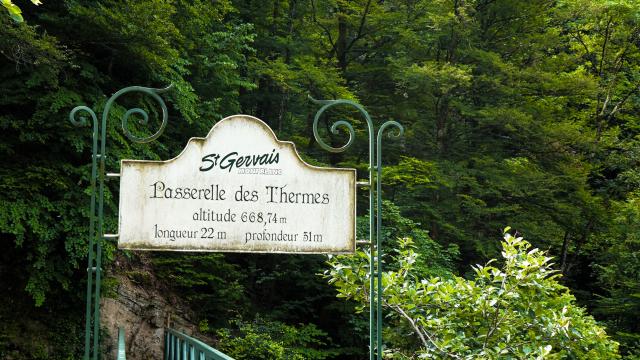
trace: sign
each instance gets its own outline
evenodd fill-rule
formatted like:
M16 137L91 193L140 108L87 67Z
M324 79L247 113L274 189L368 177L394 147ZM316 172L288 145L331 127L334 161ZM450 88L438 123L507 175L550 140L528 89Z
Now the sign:
M192 138L180 155L173 159L164 161L121 160L119 228L119 248L143 250L296 253L349 253L355 251L355 226L356 174L354 169L321 168L309 165L300 158L292 142L280 141L266 124L257 118L245 115L236 115L224 119L214 125L205 138Z

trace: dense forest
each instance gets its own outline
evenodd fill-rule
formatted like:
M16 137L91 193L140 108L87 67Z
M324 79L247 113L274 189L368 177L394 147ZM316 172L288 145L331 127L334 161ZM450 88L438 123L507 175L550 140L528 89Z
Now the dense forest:
M245 0L79 0L31 2L1 1L7 11L0 20L0 359L76 359L82 356L91 144L90 129L74 127L67 118L73 106L85 104L101 112L109 95L128 85L175 88L163 95L169 107L169 122L163 136L149 144L133 144L123 135L119 119L129 107L142 106L156 119L136 131L154 132L159 110L152 98L134 95L119 100L108 125L108 170L117 170L121 158L168 159L178 154L191 136L204 136L216 121L236 113L252 114L268 123L280 139L294 141L305 160L313 164L357 168L359 178L367 178L368 152L365 120L347 108L330 112L321 123L350 119L358 137L348 153L330 154L318 147L311 130L318 99L352 99L365 106L377 124L393 118L407 129L402 139L384 141L383 234L385 254L385 341L387 358L580 359L640 359L640 2L636 0ZM167 254L124 252L106 242L107 274L120 262L145 263L195 310L201 332L217 339L216 347L239 359L362 359L368 356L368 317L366 305L366 247L351 256L236 254ZM117 182L108 182L105 222L109 233L117 228ZM358 238L367 238L367 191L358 192ZM348 134L323 131L321 135L334 145L345 144ZM115 284L106 277L104 294Z

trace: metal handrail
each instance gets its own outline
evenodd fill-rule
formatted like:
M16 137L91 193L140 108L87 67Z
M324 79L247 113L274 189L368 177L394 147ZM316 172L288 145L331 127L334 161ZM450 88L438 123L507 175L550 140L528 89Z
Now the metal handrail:
M165 328L165 339L164 360L235 360L227 355L196 339L176 330L169 328Z
M125 336L125 332L123 327L119 327L118 336L118 347L117 360L126 360Z

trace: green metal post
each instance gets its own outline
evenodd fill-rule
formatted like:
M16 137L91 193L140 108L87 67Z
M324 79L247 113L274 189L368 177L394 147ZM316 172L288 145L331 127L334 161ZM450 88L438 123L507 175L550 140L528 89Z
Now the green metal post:
M105 132L104 119L103 122L101 145L102 150L99 156L100 161L98 179L99 183L98 204L98 235L96 238L96 255L95 278L95 300L93 320L93 360L97 360L99 351L100 307L101 274L102 272L101 266L102 256L102 238L104 234L104 182L105 160L105 155L104 151L105 145Z
M398 133L394 135L390 133L389 136L399 137L403 134L404 130L401 124L395 121L387 121L380 126L377 135L377 142L376 167L377 175L376 202L377 206L376 215L376 237L377 259L377 323L376 321L377 344L378 348L377 355L378 360L382 358L383 347L382 338L382 295L383 291L382 284L382 259L383 252L381 244L382 204L382 191L381 187L382 171L382 137L386 128L390 126L394 126L398 129Z
M128 109L121 120L124 134L133 142L144 143L154 140L160 136L166 126L168 118L166 105L158 94L169 90L172 86L162 89L158 89L136 86L132 86L120 90L109 98L102 113L102 123L98 124L97 116L93 110L86 106L75 107L70 114L70 121L75 125L86 125L86 119L82 116L76 118L78 112L88 113L92 117L93 127L91 193L89 237L87 295L86 304L84 360L97 360L99 355L100 307L100 295L102 270L101 266L102 258L102 242L104 238L104 182L106 174L106 127L109 113L116 99L122 95L131 92L139 92L149 95L155 99L162 109L162 122L159 129L151 136L142 138L134 136L128 128L128 120L131 115L135 114L142 117L140 123L145 125L148 121L148 114L140 108ZM100 132L100 143L98 148L98 136ZM95 226L96 218L98 224L96 232ZM99 185L96 193L96 181ZM96 200L98 213L96 215Z
M125 332L123 327L119 327L118 336L118 349L117 360L126 360L126 355L125 336Z
M395 136L400 136L403 132L403 127L395 121L387 121L379 128L377 136L377 148L374 142L374 130L373 123L368 113L361 105L349 100L316 100L310 97L314 103L323 105L317 112L314 118L313 127L314 136L320 147L327 151L335 153L342 152L351 146L355 137L355 132L351 124L343 120L333 123L329 130L336 135L338 126L343 126L349 131L349 139L344 146L336 148L327 144L321 139L317 130L320 117L328 108L339 105L345 105L357 109L366 121L369 139L369 189L369 229L370 249L369 264L370 268L369 277L370 336L370 360L381 359L382 355L382 265L381 259L382 255L380 234L381 218L381 194L382 164L381 137L387 127L392 126L398 127L399 133ZM374 200L378 210L374 212Z
M70 121L77 126L83 126L87 123L85 117L80 117L80 120L76 120L75 116L78 111L83 111L88 113L92 118L93 122L92 145L92 165L90 185L91 196L89 222L90 222L89 231L89 241L87 271L88 275L86 294L85 331L85 335L90 334L91 324L91 316L93 304L93 273L95 265L94 262L95 225L96 213L95 215L96 201L96 177L97 177L98 123L95 113L89 108L85 106L78 106L71 111L70 116ZM90 343L90 336L85 336L84 359L89 359Z
M328 109L334 106L343 105L353 107L359 111L363 116L367 124L368 135L369 139L369 197L370 203L369 207L370 265L370 304L370 360L374 359L376 345L375 341L376 337L374 325L376 317L375 312L376 307L374 294L375 290L374 281L374 263L375 247L374 238L375 234L374 201L374 186L375 182L374 171L374 130L372 121L367 111L361 105L349 100L317 100L310 98L314 103L323 105L317 112L314 118L313 127L314 136L320 147L327 151L335 153L343 152L351 146L355 138L355 132L351 124L344 120L340 120L332 124L330 129L333 134L337 134L339 125L345 127L349 133L349 138L347 142L344 146L336 148L325 143L320 137L317 129L319 120L322 114Z

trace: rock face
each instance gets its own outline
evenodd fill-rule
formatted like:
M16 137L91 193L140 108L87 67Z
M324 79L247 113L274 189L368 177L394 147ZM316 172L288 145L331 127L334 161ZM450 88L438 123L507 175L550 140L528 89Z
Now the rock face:
M124 327L126 337L126 354L128 360L138 360L163 359L164 341L164 328L168 326L202 339L201 335L197 334L197 327L194 323L192 312L155 277L147 257L143 253L134 263L121 256L113 264L112 268L107 274L106 284L102 290L106 292L101 301L101 327L105 330L101 340L105 359L116 359L117 353L117 347L118 327Z

